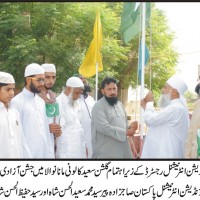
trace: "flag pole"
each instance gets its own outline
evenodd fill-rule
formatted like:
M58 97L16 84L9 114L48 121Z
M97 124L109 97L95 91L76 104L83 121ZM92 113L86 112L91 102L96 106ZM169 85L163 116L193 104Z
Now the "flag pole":
M141 66L141 88L140 95L141 101L144 97L144 73L145 57L145 27L146 11L146 4L145 2L141 2L142 6L142 37L141 41L142 53L142 57L141 61L142 59ZM144 129L144 111L142 107L140 109L140 139L143 139Z
M95 99L97 102L98 98L98 66L97 55L97 51L95 51L95 55L96 67L96 92ZM99 41L98 41L99 37L100 33L99 26L99 19L101 18L98 18L97 34L97 37L98 39L96 40L97 44L96 42L96 47L100 46L99 45ZM97 13L99 17L99 10L96 10L96 15Z
M95 98L96 102L98 99L98 61L96 64L96 92L95 95L96 93Z

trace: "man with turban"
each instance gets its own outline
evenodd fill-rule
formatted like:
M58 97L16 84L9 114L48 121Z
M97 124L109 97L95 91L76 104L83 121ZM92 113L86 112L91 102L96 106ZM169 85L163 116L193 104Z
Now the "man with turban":
M188 130L189 118L189 114L183 94L187 90L187 86L183 79L178 75L174 75L167 81L162 89L162 94L160 98L158 103L162 110L156 111L153 106L154 99L152 92L149 92L143 100L141 100L141 105L144 109L144 119L148 127L148 131L145 139L142 154L142 158L184 158L185 144Z
M56 69L54 64L48 63L47 63L40 65L43 67L45 75L45 78L44 87L43 87L41 92L37 94L45 101L46 105L46 107L47 119L49 123L49 128L51 140L51 153L54 158L55 156L55 137L59 137L61 134L61 128L59 124L58 125L59 111L59 107L55 104L57 104L56 99L56 94L51 90L53 87L55 83L56 79ZM54 115L52 112L54 112L51 110L55 110L55 111ZM56 109L58 109L58 112L56 112ZM51 114L48 114L48 112L51 112Z
M44 83L45 76L44 75L44 70L39 64L33 63L28 65L25 69L24 78L25 76L25 86L21 92L12 99L12 105L19 111L22 123L24 135L27 143L30 150L31 156L33 158L53 158L51 154L51 140L49 130L49 125L46 117L45 102L38 95L42 90Z
M59 107L61 112L60 124L62 129L62 133L61 136L56 138L56 158L86 158L86 144L85 137L83 129L81 122L81 111L80 106L77 100L83 92L84 87L83 83L80 78L76 77L72 77L67 80L65 89L57 98L57 102L59 103Z

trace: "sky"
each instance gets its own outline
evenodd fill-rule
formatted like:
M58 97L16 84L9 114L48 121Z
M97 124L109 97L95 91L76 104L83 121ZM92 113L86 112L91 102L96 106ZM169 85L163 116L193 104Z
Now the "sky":
M198 65L200 65L200 2L190 2L192 3L184 2L175 3L173 2L159 2L161 3L156 3L156 7L161 10L163 10L168 20L168 24L170 28L175 34L175 38L173 44L176 50L179 54L179 57L177 67L177 72L183 77L187 84L190 91L194 91L194 89L197 83L198 75Z

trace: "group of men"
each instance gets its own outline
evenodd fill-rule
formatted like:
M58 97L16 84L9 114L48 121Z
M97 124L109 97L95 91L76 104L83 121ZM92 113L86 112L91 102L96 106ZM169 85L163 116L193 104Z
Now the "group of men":
M55 83L56 79L56 69L54 64L46 63L42 65L34 63L27 65L24 74L25 84L23 90L14 97L15 81L12 75L6 72L0 72L0 113L1 117L0 128L0 143L1 145L0 158L30 158L34 159L39 158L90 158L92 154L91 141L91 134L87 137L88 130L84 131L85 124L90 124L91 109L94 103L94 102L86 104L87 94L85 91L83 81L78 77L71 77L67 80L65 90L58 96L51 90ZM87 107L88 117L85 113L84 117L81 112L86 105ZM83 99L78 97L82 97L84 95Z
M26 67L24 75L25 83L23 90L14 97L15 81L11 74L4 72L0 72L0 114L1 118L0 125L0 158L49 158L84 159L89 158L98 159L105 158L132 159L133 157L129 141L133 139L136 132L139 129L137 120L128 124L127 116L122 104L118 99L118 81L111 77L105 77L101 84L101 93L104 95L97 102L89 95L90 89L86 80L83 76L77 74L67 79L64 90L58 96L51 90L55 83L56 79L56 69L54 64L45 64L41 65L33 63ZM159 109L155 109L153 93L150 91L145 98L141 100L141 105L144 110L144 119L148 129L145 139L141 158L184 158L186 149L186 140L190 135L188 134L189 120L189 114L183 94L187 90L187 86L183 79L176 74L167 81L162 90L162 93L158 103ZM187 149L194 148L190 145Z

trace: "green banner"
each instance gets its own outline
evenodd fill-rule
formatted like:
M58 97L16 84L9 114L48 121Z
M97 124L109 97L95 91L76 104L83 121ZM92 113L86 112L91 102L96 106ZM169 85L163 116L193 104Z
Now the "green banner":
M46 114L48 117L52 117L60 115L59 114L59 107L58 103L47 104L46 102Z

